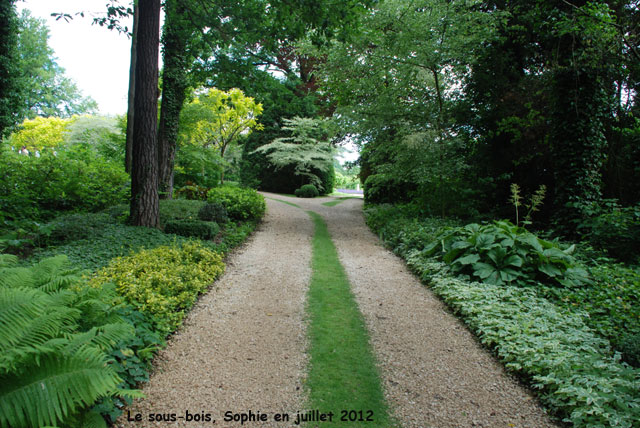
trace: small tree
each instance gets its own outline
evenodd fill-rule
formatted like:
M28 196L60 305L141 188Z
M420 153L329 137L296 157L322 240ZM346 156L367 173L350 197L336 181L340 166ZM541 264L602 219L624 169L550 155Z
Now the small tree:
M326 138L322 138L325 133L322 128L322 123L319 119L294 117L293 119L283 119L285 125L282 129L289 131L293 134L289 137L279 138L270 143L256 149L253 153L265 153L270 163L278 169L288 166L295 166L294 174L304 179L306 177L307 181L323 191L331 191L331 189L325 189L321 179L314 171L319 171L329 174L333 166L333 149L330 143Z
M220 156L224 159L225 152L230 145L238 140L241 135L247 135L254 129L262 129L262 125L258 124L257 118L263 111L262 104L256 103L253 98L245 96L240 89L232 89L227 92L212 88L195 99L184 108L181 117L181 132L184 141L202 146L204 148L214 147L219 150ZM221 175L221 183L224 184L224 168Z
M10 136L9 143L17 149L25 148L30 152L34 153L45 148L55 149L65 141L65 134L68 133L68 127L73 119L64 119L56 117L37 117L33 119L25 119L21 125L19 130Z

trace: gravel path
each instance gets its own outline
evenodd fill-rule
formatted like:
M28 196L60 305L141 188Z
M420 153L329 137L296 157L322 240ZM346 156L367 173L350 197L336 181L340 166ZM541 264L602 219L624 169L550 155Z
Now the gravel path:
M304 405L303 382L307 365L304 314L304 306L310 274L311 239L314 226L305 212L281 203L267 200L268 210L264 222L245 246L227 261L227 272L210 292L202 297L187 318L184 327L174 335L156 360L156 370L143 390L148 398L137 401L128 409L132 418L139 412L143 421L128 423L126 410L117 427L161 427L176 426L194 428L207 426L240 427L240 422L223 422L224 412L245 413L251 411L268 413L269 422L244 423L244 427L282 427L282 423L273 423L273 412L287 412L294 416ZM217 424L188 422L179 418L187 413L210 414ZM149 414L176 414L176 422L149 422Z
M223 422L224 412L268 412L270 421L243 424L250 427L290 427L293 423L275 423L273 412L288 412L293 418L304 404L304 377L307 364L304 305L310 274L311 241L313 226L305 210L314 210L324 217L350 281L358 304L364 316L379 365L387 401L404 428L449 428L474 427L497 428L537 428L556 427L530 394L504 371L502 367L477 341L461 322L448 312L443 304L407 270L403 261L384 249L364 223L361 200L351 199L331 208L321 205L332 198L302 199L264 194L268 197L289 201L301 206L302 210L267 198L268 211L264 222L245 247L228 260L226 273L211 292L202 297L187 319L184 327L172 339L156 360L156 371L144 389L147 399L135 401L128 410L131 416L140 413L142 421L127 422L126 411L116 427L155 427L178 426L190 428L211 427L211 423L187 423L182 418L173 423L148 421L149 414L210 414L218 427L241 427L240 422ZM368 424L365 428L384 428Z
M371 337L373 348L379 363L386 397L397 418L402 422L404 428L441 428L480 427L491 428L528 427L532 428L557 427L527 390L509 376L498 362L480 346L475 338L463 324L447 311L446 307L408 271L403 261L382 247L378 239L366 226L362 212L362 200L351 199L331 208L320 204L332 198L307 200L293 198L289 200L307 209L313 209L324 217L350 281L358 304L365 318Z

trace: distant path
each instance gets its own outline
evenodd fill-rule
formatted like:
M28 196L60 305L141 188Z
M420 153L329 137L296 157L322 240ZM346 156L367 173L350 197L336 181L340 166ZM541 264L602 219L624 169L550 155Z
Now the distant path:
M405 428L447 428L474 427L497 428L533 428L556 427L528 391L511 378L494 358L478 344L477 340L461 322L447 311L445 306L407 269L403 261L382 247L378 239L366 226L362 212L363 200L349 199L331 208L321 204L333 198L304 199L278 197L295 203L306 209L313 209L324 217L352 286L358 304L365 318L372 340L372 345L378 359L388 402Z
M294 416L304 405L303 379L307 369L304 307L310 274L311 239L314 225L304 211L267 199L268 210L263 223L246 245L227 262L227 271L210 292L202 297L186 320L186 324L172 339L156 360L158 367L143 391L148 398L136 401L128 410L142 415L143 422L127 422L125 413L117 426L134 428L178 426L182 428L221 427L241 427L240 422L223 422L224 412L267 412L271 421L274 412L286 412ZM148 414L174 413L178 416L184 415L187 410L191 413L209 413L217 421L215 425L178 420L174 423L148 423ZM273 422L244 423L244 427L276 427L289 426Z

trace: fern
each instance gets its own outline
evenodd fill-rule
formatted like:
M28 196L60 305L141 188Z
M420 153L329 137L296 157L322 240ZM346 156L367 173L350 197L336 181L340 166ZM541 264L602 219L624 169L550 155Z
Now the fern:
M92 289L80 283L75 271L66 269L66 258L58 257L44 260L30 268L15 267L13 258L0 255L0 425L14 428L62 425L105 428L103 417L88 409L101 397L114 395L129 396L136 392L118 390L122 380L111 366L108 354L118 344L134 336L134 328L120 319L113 304L116 298L114 287Z
M13 375L0 377L1 392L0 399L0 425L9 425L13 427L55 425L69 416L75 409L93 404L99 397L114 393L121 380L107 363L104 353L92 347L79 348L75 355L50 355L43 358L39 366L32 367L30 371L19 376Z

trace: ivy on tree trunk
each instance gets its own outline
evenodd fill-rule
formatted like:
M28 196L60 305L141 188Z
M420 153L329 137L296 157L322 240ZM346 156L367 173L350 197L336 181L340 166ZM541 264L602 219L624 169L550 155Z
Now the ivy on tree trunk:
M187 72L190 60L187 50L187 42L191 32L183 17L185 12L183 6L174 0L167 2L165 7L166 13L163 36L163 86L158 139L159 196L163 199L171 199L173 192L174 163L179 127L179 120L185 97L185 92L188 85Z

